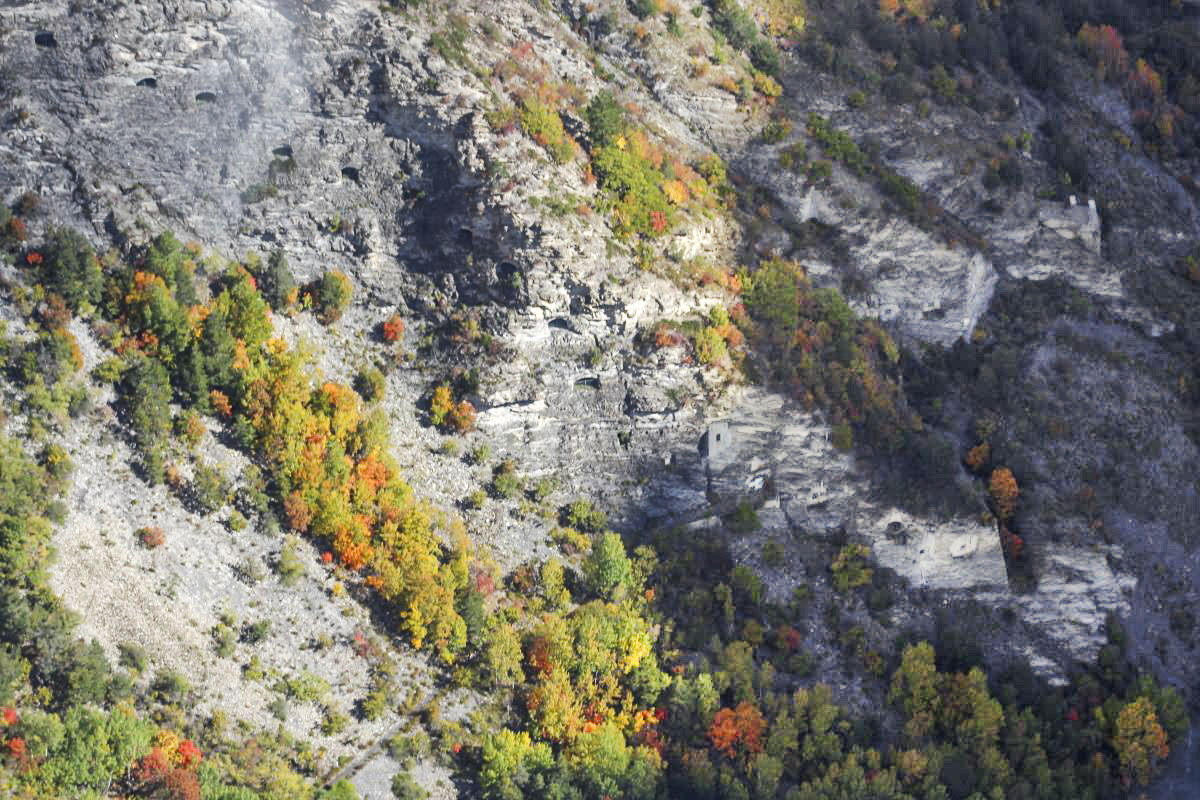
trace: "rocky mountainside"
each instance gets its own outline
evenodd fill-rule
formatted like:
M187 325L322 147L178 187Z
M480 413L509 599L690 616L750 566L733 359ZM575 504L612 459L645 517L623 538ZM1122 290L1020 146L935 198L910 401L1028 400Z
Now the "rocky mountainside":
M777 81L752 66L718 31L717 5L634 14L644 3L379 4L352 0L103 1L10 3L0 13L0 186L36 241L55 225L79 229L98 251L132 252L166 230L228 259L282 252L301 285L335 268L351 278L354 301L331 326L302 313L272 315L278 336L309 351L321 378L348 384L367 366L384 367L383 409L404 478L437 508L462 515L472 540L508 576L555 553L556 508L586 497L633 545L718 536L780 606L806 586L814 609L836 606L828 560L848 543L864 544L891 600L886 621L862 603L842 609L871 648L885 649L901 631L968 636L989 667L1026 664L1057 686L1108 643L1112 615L1126 623L1131 660L1194 700L1195 605L1200 596L1192 299L1198 288L1175 266L1200 239L1193 161L1149 155L1122 90L1097 80L1082 60L1064 60L1058 92L1037 91L1006 71L959 68L954 101L926 89L897 104L856 76L881 58L855 33L838 46L839 68L813 57L820 13L785 36ZM349 592L304 544L300 583L282 587L263 574L290 546L276 527L248 537L141 480L110 389L60 437L77 467L49 584L111 659L137 641L155 670L210 663L191 674L198 714L222 708L257 728L273 726L271 684L244 680L249 656L271 675L317 675L338 699L369 692L373 676L354 651L364 632L381 631L415 703L438 682L437 669L393 638L367 594ZM899 346L898 381L936 449L915 457L838 439L839 415L771 376L766 349L706 363L687 330L738 301L737 270L770 258L799 262L813 287L838 289L859 318L876 318ZM630 235L588 160L588 100L607 90L662 162L683 164L669 229ZM406 719L399 711L321 731L319 707L301 701L281 725L313 741L325 774L348 759L360 791L379 798L395 767L382 754L353 760ZM845 643L810 610L802 637L816 673L847 707L870 709L880 685L842 657ZM472 433L448 437L428 422L433 387L466 379L476 416ZM212 634L229 617L271 621L269 646L212 660ZM473 498L507 458L536 497ZM210 434L197 451L235 476L250 462L226 438ZM1062 130L1090 166L1087 188L1062 189ZM986 476L1008 467L1021 487L1016 512L999 514ZM111 355L95 328L71 323L89 373ZM683 177L717 156L729 185L706 196ZM486 701L478 691L456 690L441 698L447 718L462 720ZM17 312L21 266L7 266L6 318L20 336L34 335ZM534 126L529 97L553 97L562 141ZM132 524L165 528L167 546L148 553L126 534ZM449 797L450 772L423 757L417 781ZM405 323L399 344L384 341L379 327L397 314ZM756 20L769 32L779 3L760 3ZM335 643L312 648L317 627ZM845 131L854 151L823 130Z

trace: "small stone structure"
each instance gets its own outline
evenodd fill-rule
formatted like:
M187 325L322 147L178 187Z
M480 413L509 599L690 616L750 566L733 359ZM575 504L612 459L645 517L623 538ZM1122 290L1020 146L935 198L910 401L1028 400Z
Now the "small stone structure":
M729 421L723 420L711 423L703 436L700 447L702 455L706 458L709 472L719 472L727 466L734 452L732 431Z
M1095 200L1089 197L1086 205L1080 203L1075 195L1071 195L1065 205L1047 202L1041 203L1037 215L1040 223L1065 238L1078 241L1092 253L1099 255L1101 250L1101 224Z

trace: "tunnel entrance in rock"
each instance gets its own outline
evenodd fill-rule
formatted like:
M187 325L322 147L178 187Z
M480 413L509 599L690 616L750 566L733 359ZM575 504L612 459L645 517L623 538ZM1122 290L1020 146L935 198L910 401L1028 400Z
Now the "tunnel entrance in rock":
M886 526L885 535L887 539L903 546L908 544L908 533L901 522L897 520L893 520Z
M272 154L278 158L289 159L293 159L293 150L291 146L286 144L277 147L272 150Z
M469 229L464 227L458 230L456 238L457 242L460 246L469 248L473 245L474 233Z
M514 286L518 284L520 280L520 270L515 264L509 261L503 261L498 265L496 273L499 281L506 285Z
M601 388L601 382L599 378L595 376L588 376L577 379L574 384L578 388L589 388L599 391Z
M358 184L360 175L357 167L347 166L342 168L341 169L341 174L343 178L350 180Z
M57 48L57 43L55 35L51 32L45 31L36 32L34 37L35 45L47 48Z
M565 318L557 317L548 322L549 327L569 331L571 331L570 323Z
M213 103L216 101L217 97L215 93L210 91L203 91L195 94L195 101L202 103Z
M143 88L157 88L157 80L153 77L147 77L138 81L136 85Z

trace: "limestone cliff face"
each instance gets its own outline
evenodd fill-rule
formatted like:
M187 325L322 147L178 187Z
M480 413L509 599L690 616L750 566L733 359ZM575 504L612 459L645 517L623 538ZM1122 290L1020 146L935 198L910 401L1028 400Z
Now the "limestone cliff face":
M591 202L597 193L576 164L556 165L525 135L486 122L504 88L491 69L505 59L536 58L536 69L588 96L619 74L623 101L636 107L643 124L688 157L719 152L743 182L761 187L776 200L757 232L725 213L693 214L682 221L667 249L680 261L702 258L719 265L771 255L802 257L816 283L843 286L853 266L855 310L884 320L906 343L950 346L974 333L1000 282L1064 276L1101 302L1120 298L1124 315L1162 334L1161 319L1128 299L1121 278L1125 250L1112 254L1093 211L1040 205L1029 187L1009 193L1000 212L987 211L974 149L1020 129L1035 130L1046 112L1029 96L1006 121L958 108L924 117L880 105L849 112L841 86L798 65L776 110L797 120L791 141L767 145L756 137L767 113L747 110L717 84L729 65L703 80L691 74L686 49L658 36L643 46L616 32L590 42L567 23L581 19L582 5L562 3L562 13L509 0L461 9L469 29L463 56L450 64L429 42L448 20L380 12L375 2L172 0L160 3L30 3L5 10L0 62L21 92L5 99L0 165L5 202L30 189L42 200L33 222L82 226L98 244L139 240L166 228L232 256L282 247L302 279L331 267L347 270L357 287L355 306L331 331L299 321L280 321L287 336L314 340L323 372L344 379L377 354L362 334L396 310L410 320L409 348L459 310L473 311L497 345L477 394L479 437L518 461L523 474L558 478L560 497L594 496L625 529L666 523L704 509L712 493L761 499L767 528L789 536L840 528L872 544L876 558L912 585L959 598L975 592L1025 615L1017 641L1039 649L1048 671L1095 652L1106 611L1128 612L1137 574L1114 551L1048 543L1040 556L1046 572L1032 595L1009 592L996 531L976 518L929 520L876 504L852 457L833 450L824 421L763 390L729 386L729 374L696 368L679 349L640 352L634 336L658 319L691 317L724 299L718 290L686 289L638 266L603 217L549 211L547 200ZM953 244L895 213L877 188L836 168L832 182L815 186L778 167L780 152L800 136L805 113L818 110L854 133L883 140L883 158L986 245ZM389 408L416 489L450 506L482 479L466 467L429 462L439 439L413 412L430 383L466 360L441 350L389 374ZM506 566L542 552L546 525L499 513L472 521ZM837 232L846 249L838 258L812 255L788 233L812 219ZM730 451L706 458L699 445L714 421L726 421ZM702 22L681 14L685 37L700 37ZM1023 160L1030 174L1046 166L1034 152ZM1195 230L1194 216L1181 215L1180 229Z

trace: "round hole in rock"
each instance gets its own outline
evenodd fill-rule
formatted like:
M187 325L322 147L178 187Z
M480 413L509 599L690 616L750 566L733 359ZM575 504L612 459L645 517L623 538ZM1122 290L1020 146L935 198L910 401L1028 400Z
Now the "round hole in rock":
M500 281L507 284L519 279L520 272L518 267L510 261L504 261L499 264L497 268L497 276Z
M57 42L55 36L52 32L42 31L36 33L34 39L36 46L51 48L57 47Z
M473 244L473 232L467 228L460 228L457 234L457 241L460 246L469 247Z
M283 145L273 149L272 151L273 155L280 158L289 159L293 158L293 151L290 145Z
M357 182L359 181L359 171L356 167L346 166L341 169L341 175L345 178L352 181Z
M147 77L138 81L136 85L139 87L148 88L157 88L157 80L153 77Z
M209 91L204 91L196 94L194 99L198 102L212 103L216 101L216 94Z
M571 330L569 322L564 318L558 317L553 319L548 323L549 327L570 331Z

